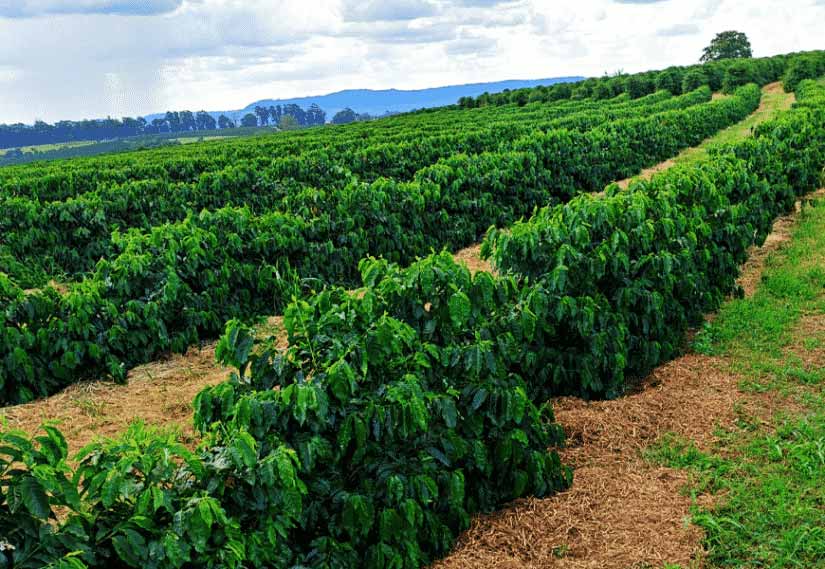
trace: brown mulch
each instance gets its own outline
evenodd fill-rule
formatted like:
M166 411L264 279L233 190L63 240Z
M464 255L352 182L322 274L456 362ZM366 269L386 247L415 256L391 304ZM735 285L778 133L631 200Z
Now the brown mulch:
M465 264L472 273L481 272L488 272L495 273L492 265L489 260L482 259L480 254L481 244L476 244L454 253L453 257L457 262Z
M191 349L184 355L174 355L165 360L140 366L130 371L125 385L104 381L94 381L71 385L56 395L37 401L0 410L0 416L4 417L9 427L34 434L43 422L56 422L69 442L70 454L75 452L98 437L110 438L124 431L134 421L141 420L148 424L179 430L185 441L191 441L194 434L192 423L192 402L196 394L206 386L218 383L228 377L229 371L220 367L215 362L213 344L199 349Z
M57 422L68 441L71 455L87 444L100 437L111 438L126 430L131 423L140 420L149 425L180 431L184 443L192 444L197 439L192 422L192 405L194 397L204 388L225 381L232 370L221 366L215 362L215 342L199 348L191 348L184 354L171 355L165 359L136 367L128 372L127 383L123 385L101 380L72 385L55 395L30 403L0 409L0 417L11 428L34 434L43 422ZM271 317L261 328L267 333L275 334L279 345L286 345L280 317Z
M641 451L670 431L692 439L703 447L713 447L715 427L733 428L736 417L734 405L740 398L736 377L719 370L725 366L714 359L690 354L663 366L646 379L642 391L619 400L590 402L568 397L553 400L557 421L565 427L569 446L561 451L562 460L575 468L573 488L549 498L524 500L496 515L477 518L452 555L434 566L438 568L550 567L595 568L661 567L664 562L688 565L702 559L701 532L686 522L692 500L679 491L687 481L687 473L650 465L641 457Z
M546 498L520 500L501 512L476 518L451 555L433 566L437 569L566 567L579 569L660 567L667 562L691 568L703 564L702 531L688 523L691 500L680 491L688 480L685 472L656 466L643 459L642 451L668 432L694 442L701 450L712 450L717 442L716 432L737 429L737 418L744 416L763 423L779 409L796 408L797 402L773 394L741 393L727 360L689 353L656 369L637 388L635 393L613 401L588 402L575 398L557 398L552 401L558 423L564 426L569 445L560 451L562 462L574 467L574 483L568 491ZM760 281L767 257L789 239L796 212L777 221L764 246L751 250L751 260L744 266L740 282L750 295ZM821 315L811 316L801 324L803 338L825 339L825 321ZM822 343L802 355L806 365L816 365L823 356ZM713 500L706 495L698 499L704 504Z

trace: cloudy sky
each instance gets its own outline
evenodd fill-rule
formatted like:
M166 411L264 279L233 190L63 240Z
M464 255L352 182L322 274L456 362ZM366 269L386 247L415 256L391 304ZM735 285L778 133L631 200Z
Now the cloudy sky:
M695 62L715 33L733 28L748 33L756 56L825 47L825 0L360 0L0 0L0 122L71 119L144 114L172 109L238 109L255 100L318 94L349 88L418 88L458 83L575 75L595 75L622 70L631 72Z

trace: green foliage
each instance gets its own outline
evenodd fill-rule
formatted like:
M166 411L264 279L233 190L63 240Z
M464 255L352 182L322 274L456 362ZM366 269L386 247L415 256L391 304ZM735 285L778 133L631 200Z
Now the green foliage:
M695 69L687 72L683 75L681 88L683 92L687 93L710 83L708 76L702 69Z
M750 244L761 244L776 216L792 208L797 196L816 188L825 158L825 115L819 110L793 113L759 127L754 137L734 146L716 149L711 160L694 167L676 168L623 191L614 186L605 198L582 196L553 208L544 208L528 221L515 224L510 232L490 231L482 251L501 269L530 279L538 289L545 287L558 295L549 311L560 321L546 320L552 335L533 347L522 374L536 378L548 393L572 393L584 396L615 396L623 390L626 378L641 375L679 350L686 327L699 322L703 313L717 308L726 295L736 290L735 281Z
M728 84L730 89L752 82L762 85L779 79L785 72L789 60L800 55L820 62L823 58L823 51L806 52L802 54L782 55L765 58L751 59L750 46L746 37L736 32L726 32L717 36L706 50L701 64L684 67L674 67L659 71L651 71L637 74L591 78L574 83L566 83L550 86L491 94L487 93L477 98L463 97L458 106L464 109L495 106L504 107L519 104L525 99L532 102L569 100L573 101L602 100L625 91L633 100L651 93L656 89L665 89L675 94L688 92L707 83L714 92L722 89L726 71L734 63L739 65L735 73L739 81ZM700 74L708 78L698 83ZM684 78L690 75L692 79L686 83Z
M225 434L221 445L195 455L169 435L147 430L136 424L118 440L90 445L78 453L76 469L66 465L66 441L54 427L44 427L45 435L30 440L17 431L0 432L0 534L11 547L0 553L1 565L18 568L63 567L141 567L152 568L219 567L241 568L250 562L281 566L287 551L278 536L296 524L304 488L296 476L294 454L282 447L271 449L268 455L259 454L256 442L246 433ZM250 496L268 493L268 507L263 507Z
M54 428L34 440L4 430L0 435L0 530L14 549L3 547L4 562L19 567L276 567L418 567L447 552L474 513L490 511L517 497L549 494L570 485L570 474L554 451L564 438L545 399L547 392L607 396L621 393L625 373L638 373L674 353L686 325L734 290L737 271L750 246L763 240L775 216L791 208L797 196L817 186L825 159L825 120L820 87L806 83L797 108L755 130L753 139L714 151L700 167L675 169L623 191L613 185L603 197L585 196L540 211L507 234L492 230L484 247L506 274L471 273L445 253L432 254L403 269L386 259L365 258L358 266L363 287L354 293L335 286L294 298L284 312L290 346L278 351L268 341L253 350L251 329L233 320L217 349L223 361L238 367L228 382L204 390L195 400L196 424L206 442L191 452L170 436L136 427L119 440L94 444L80 452L76 469L66 465L66 442ZM698 113L695 124L737 116L758 102L758 90L748 87ZM822 456L814 436L812 444L788 445L772 440L765 448L780 448L810 478ZM0 300L20 309L28 296L2 276ZM654 134L644 119L629 122L614 132ZM657 117L660 130L690 117L676 112ZM792 539L812 559L821 554L816 541ZM149 265L171 245L161 241L142 258ZM138 272L112 284L144 288ZM202 215L219 228L226 217ZM678 449L660 455L674 461L683 453ZM693 451L682 462L694 463L702 457ZM104 260L99 271L118 266Z
M825 59L820 57L805 55L801 55L792 58L783 76L783 84L786 92L791 92L797 90L801 81L808 79L817 79L825 74Z
M758 105L760 90L751 86L728 100L711 102L707 87L676 98L662 92L634 100L554 116L547 130L523 136L507 135L498 129L431 139L428 143L375 144L352 152L348 169L312 152L300 158L277 159L262 175L249 164L238 164L220 171L201 174L195 186L158 180L133 181L42 206L39 200L12 196L7 247L23 260L39 256L74 272L99 259L84 279L62 294L50 288L24 295L10 280L7 285L16 291L4 305L0 402L27 401L89 376L124 378L128 369L165 351L183 351L189 346L219 334L226 320L277 313L303 285L356 283L358 260L370 254L403 264L442 246L453 249L475 243L491 224L505 226L542 205L564 201L581 191L597 191L610 181L633 174L747 115ZM312 179L334 179L345 176L344 186L328 191L300 185ZM408 181L380 177L369 183L348 176L354 171L364 178L380 171ZM194 204L206 208L198 214L187 213ZM461 146L474 152L454 154ZM249 204L219 207L225 202ZM497 152L481 152L497 144ZM167 218L182 220L156 225Z
M730 93L740 86L759 81L757 74L756 76L757 71L753 66L741 61L737 61L728 67L725 73L723 83L723 92Z
M286 352L267 348L249 357L231 383L201 392L196 401L196 426L205 431L213 424L250 432L266 451L269 441L282 441L295 449L303 464L299 475L309 488L301 528L288 538L300 564L332 566L420 566L449 551L457 533L467 528L471 515L525 495L545 495L569 485L569 472L561 467L557 454L546 449L560 445L563 433L553 422L550 407L533 404L525 381L511 372L508 357L521 337L531 333L534 323L515 314L510 301L524 294L512 280L497 280L483 272L473 277L446 253L426 258L405 269L372 258L362 262L363 296L332 288L289 306L284 317L290 340ZM231 325L225 340L233 354L244 350L250 335ZM494 341L498 321L506 321L511 333L509 350Z
M658 90L665 90L677 95L681 93L683 78L683 69L672 67L661 72L656 76L655 83L655 88Z
M727 31L718 34L703 51L700 61L704 63L728 59L748 58L752 58L752 52L751 45L745 33L733 31Z

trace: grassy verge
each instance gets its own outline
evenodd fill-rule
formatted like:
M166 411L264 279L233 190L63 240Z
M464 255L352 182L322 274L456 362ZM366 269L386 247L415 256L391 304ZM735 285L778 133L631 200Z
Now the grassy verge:
M654 462L691 471L692 482L686 490L694 495L711 494L713 506L705 499L696 501L692 521L705 530L709 567L825 567L825 199L815 206L806 208L792 233L792 242L769 257L760 286L752 297L728 302L715 320L700 333L695 346L700 352L722 356L723 366L730 366L741 378L742 398L761 398L769 412L759 418L742 412L736 429L719 433L719 447L701 451L692 441L668 435L647 451L647 456Z

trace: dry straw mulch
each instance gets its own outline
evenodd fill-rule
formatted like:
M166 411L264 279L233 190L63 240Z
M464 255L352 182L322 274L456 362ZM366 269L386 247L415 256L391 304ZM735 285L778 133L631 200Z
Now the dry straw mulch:
M575 468L573 486L567 491L548 498L520 500L497 514L477 517L450 556L434 565L435 569L528 568L623 569L657 567L669 562L686 567L701 567L703 554L701 530L689 524L691 500L680 491L688 480L685 472L656 466L643 459L642 451L668 432L694 441L699 448L709 450L716 446L716 432L737 428L737 417L746 416L751 420L766 421L778 410L792 408L797 404L774 394L744 394L738 388L738 378L729 371L730 366L726 360L691 353L655 369L630 396L611 401L588 402L573 398L557 398L553 402L557 420L565 428L569 445L561 451L562 460ZM763 246L753 248L739 281L749 296L755 293L768 257L790 240L791 229L800 207L793 214L780 218ZM801 338L825 338L825 321L820 314L804 318L800 325ZM798 350L808 365L822 364L823 350ZM825 195L825 190L820 190L806 199Z
M99 437L113 437L124 431L133 422L139 420L151 425L180 431L184 442L193 445L196 437L192 423L192 403L195 396L204 388L226 380L232 370L215 363L215 342L197 348L191 348L184 354L171 355L162 360L139 366L130 371L125 386L106 381L92 381L73 385L53 396L27 404L0 409L0 418L4 419L10 428L19 429L33 435L43 422L56 422L66 437L72 454ZM278 343L285 346L281 317L271 317L265 328L276 334Z

